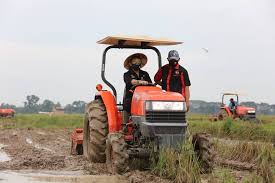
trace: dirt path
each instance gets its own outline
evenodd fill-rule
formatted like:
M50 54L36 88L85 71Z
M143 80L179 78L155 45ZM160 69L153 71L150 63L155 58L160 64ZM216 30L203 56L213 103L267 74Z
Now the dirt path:
M70 140L71 130L67 129L62 130L60 129L5 129L0 131L0 144L2 144L1 150L8 154L10 161L0 162L0 171L14 170L12 171L21 170L38 170L45 171L43 170L66 171L81 171L83 175L100 175L104 176L109 175L104 164L91 164L82 156L70 156L70 148L71 142ZM169 182L169 181L160 179L160 178L152 175L148 172L132 171L122 176L126 179L132 182Z

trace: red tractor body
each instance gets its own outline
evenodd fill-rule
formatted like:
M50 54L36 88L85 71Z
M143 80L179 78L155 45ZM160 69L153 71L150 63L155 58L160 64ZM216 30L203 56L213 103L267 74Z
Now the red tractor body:
M0 109L0 117L14 117L15 113L14 109Z
M184 97L181 94L173 92L167 92L158 87L146 86L139 86L141 87L137 87L135 91L132 99L132 103L131 114L134 115L145 115L146 107L146 101L185 101Z

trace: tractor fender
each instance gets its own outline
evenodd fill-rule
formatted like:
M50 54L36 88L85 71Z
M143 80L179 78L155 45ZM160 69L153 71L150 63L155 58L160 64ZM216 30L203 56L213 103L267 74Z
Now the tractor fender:
M229 108L230 107L226 107L224 108L230 118L232 115L232 114Z
M110 91L99 91L96 96L95 98L101 98L105 106L107 112L108 122L109 133L111 133L119 131L121 126L121 121L117 119L119 118L117 104L116 106L116 101L113 95Z

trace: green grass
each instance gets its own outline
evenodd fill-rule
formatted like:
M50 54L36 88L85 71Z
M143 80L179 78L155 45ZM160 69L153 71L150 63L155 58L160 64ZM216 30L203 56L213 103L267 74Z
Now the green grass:
M169 179L176 183L180 183L184 182L187 183L197 183L201 182L201 178L200 173L201 171L199 163L192 144L191 139L186 139L181 148L181 152L178 152L173 149L169 148L165 148L161 150L159 155L158 157L158 161L153 160L152 167L152 172L157 175L161 177Z
M56 115L52 115L52 116L44 114L25 114L23 115L18 115L17 114L15 118L8 119L2 118L0 120L0 129L9 128L69 128L82 127L83 125L83 115L79 114L74 114Z
M270 141L275 142L275 117L273 116L261 116L260 119L263 123L258 124L247 121L244 121L228 119L221 121L213 122L209 121L207 116L199 115L194 115L194 114L189 116L189 128L192 133L203 132L209 133L216 137L229 137L235 139L257 140Z
M188 115L189 128L192 133L200 132L204 132L209 133L216 137L228 137L234 139L259 140L275 142L275 116L259 116L259 119L263 122L260 124L255 124L250 122L236 121L231 121L229 120L214 122L209 121L209 116L205 115L193 114ZM79 114L51 115L53 116L43 114L18 114L15 118L11 119L0 119L0 129L7 128L69 128L82 127L83 121L83 115Z

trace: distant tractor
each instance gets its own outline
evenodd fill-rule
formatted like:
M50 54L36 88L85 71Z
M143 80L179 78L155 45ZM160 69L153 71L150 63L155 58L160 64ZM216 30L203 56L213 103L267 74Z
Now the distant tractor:
M187 130L186 109L185 98L179 93L163 91L160 87L150 84L147 86L142 86L138 85L131 89L133 93L131 112L129 120L123 125L122 119L123 113L123 109L120 104L117 104L117 93L115 88L105 77L106 65L107 53L111 49L117 49L152 50L156 53L157 57L156 63L159 68L162 66L161 53L155 46L174 45L182 43L169 40L144 37L129 37L125 36L121 37L113 36L109 36L98 42L100 44L105 44L109 45L103 52L101 75L103 81L112 91L103 89L101 83L96 86L97 91L93 101L87 104L84 123L83 136L81 135L82 131L78 129L73 132L72 139L72 153L81 154L82 149L80 147L83 137L83 152L86 158L92 162L102 163L106 163L109 171L112 173L123 173L128 170L129 160L134 159L148 159L153 154L157 155L162 148L180 148L180 144L184 142ZM213 144L208 134L203 133L193 135L193 143L195 151L205 171L209 172L212 170L214 161ZM125 133L123 127L127 129Z
M222 120L225 118L230 117L234 119L238 118L242 120L257 120L256 117L256 109L251 107L243 106L239 104L239 95L236 93L224 93L222 96L222 101L221 105L220 110L217 116L218 120ZM227 98L234 98L236 99L235 103L236 105L234 110L232 110L229 106L225 104L225 96L230 96Z
M3 118L11 118L15 116L15 112L14 109L0 109L0 117Z

